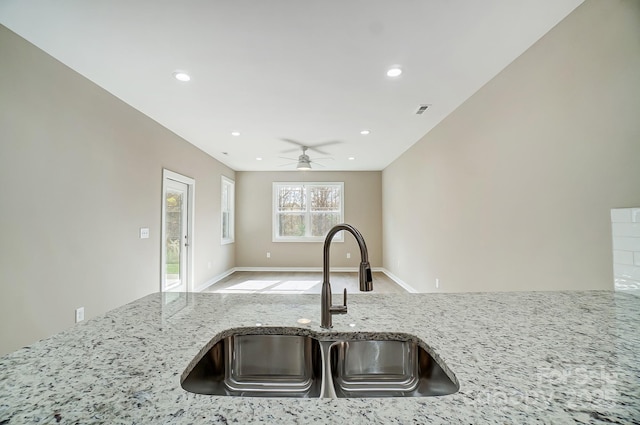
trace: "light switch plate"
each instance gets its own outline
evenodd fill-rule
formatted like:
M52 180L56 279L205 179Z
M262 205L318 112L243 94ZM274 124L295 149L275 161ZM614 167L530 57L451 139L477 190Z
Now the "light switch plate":
M75 321L76 323L80 322L84 320L84 307L80 307L75 310Z
M149 228L140 228L140 239L145 239L149 238Z

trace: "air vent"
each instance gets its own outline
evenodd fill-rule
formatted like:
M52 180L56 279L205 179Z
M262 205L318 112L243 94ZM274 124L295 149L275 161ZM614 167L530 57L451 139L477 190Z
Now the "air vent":
M431 105L429 104L420 104L418 108L415 113L416 115L420 115L424 113Z

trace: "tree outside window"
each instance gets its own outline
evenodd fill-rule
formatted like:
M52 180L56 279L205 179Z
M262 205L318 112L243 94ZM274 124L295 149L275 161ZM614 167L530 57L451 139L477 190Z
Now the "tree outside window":
M315 182L311 183L281 182L273 184L274 204L274 233L273 238L274 242L305 242L322 241L330 229L343 221L343 200L344 182ZM343 235L339 234L335 238L340 241Z

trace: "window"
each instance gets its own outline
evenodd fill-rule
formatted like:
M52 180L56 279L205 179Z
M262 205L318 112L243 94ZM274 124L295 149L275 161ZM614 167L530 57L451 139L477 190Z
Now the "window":
M234 242L234 217L235 185L234 181L223 176L222 175L221 190L221 244L228 244Z
M330 229L335 225L343 222L344 210L344 203L343 199L344 187L344 182L273 182L273 242L322 242ZM343 241L343 231L335 236L334 240Z

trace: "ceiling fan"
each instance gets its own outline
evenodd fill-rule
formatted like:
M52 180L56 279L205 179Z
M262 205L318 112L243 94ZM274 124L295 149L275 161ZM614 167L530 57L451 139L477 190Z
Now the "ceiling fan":
M295 158L281 157L279 158L291 160L296 162L280 165L285 166L296 164L296 170L311 170L311 163L325 167L316 161L312 161L310 157L305 152L310 148L306 146L301 146L302 153L296 160ZM325 158L315 158L318 159L332 159L327 157Z
M296 164L296 170L311 170L311 163L325 167L321 164L316 160L329 159L334 159L329 157L311 159L306 153L307 150L312 150L325 155L329 154L317 148L324 146L341 143L340 141L331 141L313 145L308 145L289 139L280 139L286 142L297 145L302 150L302 154L297 159L293 158L281 157L280 158L295 161L297 162L286 164L281 165L286 166ZM284 151L285 153L297 150L298 148L295 149Z

